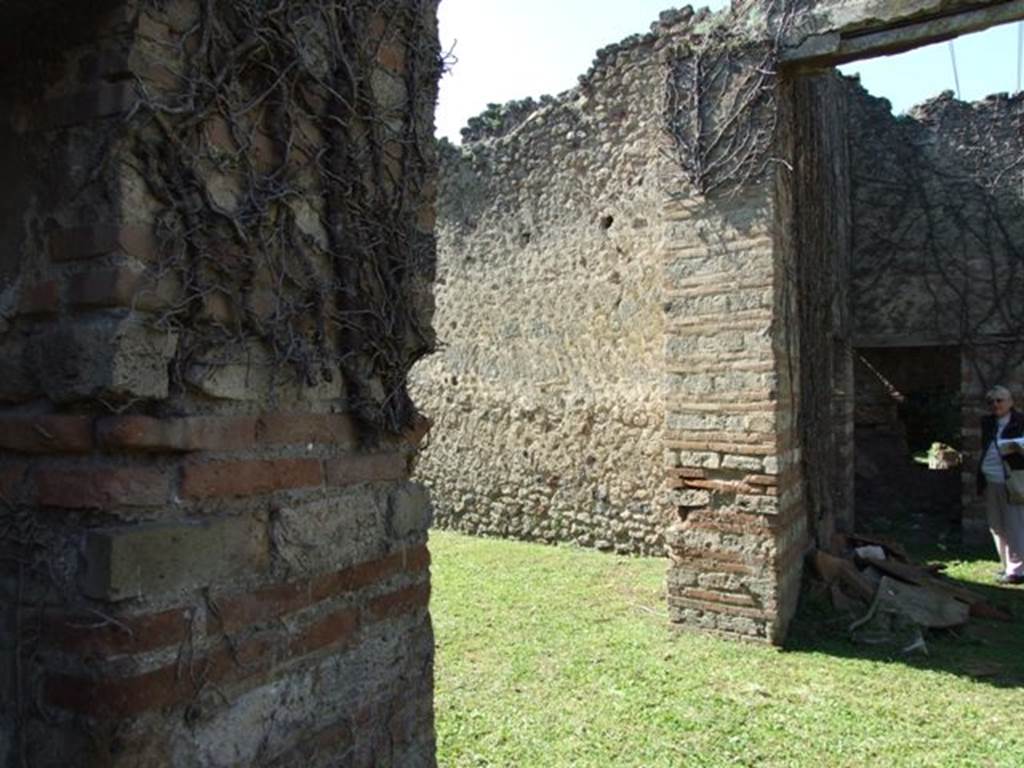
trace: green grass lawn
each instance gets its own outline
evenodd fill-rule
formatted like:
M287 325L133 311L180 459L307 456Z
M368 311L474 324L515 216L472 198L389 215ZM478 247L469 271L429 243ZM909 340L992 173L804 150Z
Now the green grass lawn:
M670 630L667 620L662 586L666 562L434 532L430 543L434 558L432 612L437 640L436 701L439 765L444 766L552 766L914 766L1024 766L1024 587L983 587L988 597L1014 611L1014 623L973 621L956 634L928 635L929 656L904 659L849 643L842 624L812 598L804 602L785 650ZM996 563L977 557L949 562L952 576L986 585Z

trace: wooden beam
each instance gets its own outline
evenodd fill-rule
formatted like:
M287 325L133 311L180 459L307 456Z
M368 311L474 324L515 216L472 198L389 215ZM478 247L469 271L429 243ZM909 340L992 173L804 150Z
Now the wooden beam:
M890 335L863 336L859 335L852 337L851 346L856 350L867 349L943 347L958 348L964 343L959 337L944 337L936 335L920 336L899 335L895 333Z
M798 45L784 50L780 58L781 62L790 68L834 66L852 61L901 53L919 47L946 40L999 25L1024 19L1024 0L1004 0L980 8L896 23L887 27L859 29L852 31L837 30L810 36Z

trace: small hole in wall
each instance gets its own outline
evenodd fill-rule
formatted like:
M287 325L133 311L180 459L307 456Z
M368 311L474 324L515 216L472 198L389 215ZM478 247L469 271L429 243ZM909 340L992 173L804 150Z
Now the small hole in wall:
M602 229L606 230L610 228L614 222L614 217L610 215L606 215L600 219L600 225Z
M525 246L529 244L531 239L531 232L522 232L519 236L521 246Z
M458 384L458 377L454 375L452 375L450 380L452 386L457 386Z

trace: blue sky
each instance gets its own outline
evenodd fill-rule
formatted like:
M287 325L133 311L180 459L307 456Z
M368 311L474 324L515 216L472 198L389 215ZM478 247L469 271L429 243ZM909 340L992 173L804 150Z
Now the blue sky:
M635 33L646 32L661 10L675 6L662 0L440 0L439 19L442 46L452 48L457 61L442 81L436 121L438 134L457 141L461 127L489 103L562 92L574 86L577 77L588 69L597 49ZM849 75L858 71L867 90L890 100L897 113L945 90L954 90L954 74L947 42L903 54L846 65L841 70ZM1014 23L958 39L954 44L962 98L973 101L991 93L1016 90L1018 25ZM725 7L728 0L715 0L705 3L714 9Z

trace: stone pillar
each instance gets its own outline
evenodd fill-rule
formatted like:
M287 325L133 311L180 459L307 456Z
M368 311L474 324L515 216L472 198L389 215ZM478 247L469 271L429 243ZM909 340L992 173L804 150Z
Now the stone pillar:
M42 36L31 9L7 19L9 60L2 95L12 117L0 130L6 180L0 196L0 531L0 632L15 641L0 648L0 765L65 766L433 766L432 635L429 613L428 495L408 477L422 427L404 389L405 372L431 346L429 285L433 271L431 119L439 66L433 2L227 3L172 2L107 2Z
M673 489L676 517L666 536L671 560L667 580L670 618L681 626L780 643L796 605L807 535L797 424L800 355L796 316L798 287L787 264L788 251L780 231L788 206L773 185L773 167L767 158L778 156L777 125L781 125L777 83L766 74L772 67L772 50L739 42L725 28L671 63L674 79L669 83L670 131L681 174L665 183L669 201L665 209L666 411L665 457L669 487Z
M669 531L668 593L671 619L683 625L781 644L799 597L804 555L815 540L826 548L833 532L852 524L852 400L848 313L844 285L848 273L849 199L842 88L831 76L806 76L762 86L762 94L751 91L751 76L727 82L715 105L689 104L708 125L732 117L772 136L773 172L750 173L765 156L750 155L732 178L705 176L709 195L675 195L666 208L666 455L668 483L674 489L677 519ZM693 180L710 167L728 167L729 157L703 157L691 150L682 159ZM734 71L757 70L749 52L724 48L702 54L717 62L733 55ZM737 101L736 91L749 97L750 112L723 115L718 113ZM749 133L722 137L721 144L757 143ZM686 124L677 132L688 139ZM685 62L676 71L691 72Z
M666 276L670 317L667 324L666 460L669 486L673 487L678 519L669 530L668 599L671 619L684 626L780 642L795 599L806 528L789 529L803 521L799 490L798 448L792 438L793 410L788 399L784 327L779 321L783 274L776 271L770 184L729 201L669 205ZM796 562L796 583L788 576Z

